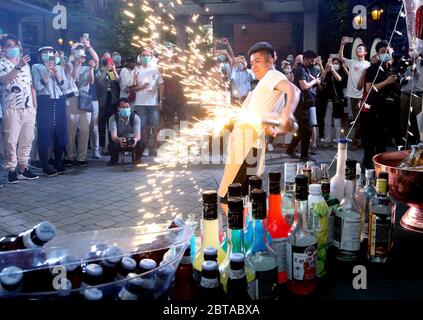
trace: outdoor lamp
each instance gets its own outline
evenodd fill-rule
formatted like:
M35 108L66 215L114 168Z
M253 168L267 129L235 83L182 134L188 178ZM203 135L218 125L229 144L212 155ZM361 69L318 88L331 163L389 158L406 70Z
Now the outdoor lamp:
M74 41L70 40L69 42L69 46L73 46L74 45Z
M361 26L363 24L364 20L362 16L360 15L358 15L354 17L354 21L357 26Z
M381 16L381 14L385 11L379 7L374 7L371 12L372 17L374 21L380 20Z
M64 43L64 41L61 37L60 39L59 37L58 42L59 45L63 45Z

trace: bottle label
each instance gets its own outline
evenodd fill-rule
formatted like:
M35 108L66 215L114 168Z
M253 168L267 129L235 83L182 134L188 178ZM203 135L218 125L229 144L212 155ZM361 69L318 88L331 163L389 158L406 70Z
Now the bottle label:
M219 283L217 279L217 278L210 279L208 278L202 277L201 279L200 286L204 288L215 288L219 287Z
M233 280L236 280L245 278L246 274L244 269L235 270L231 269L229 273L229 278Z
M334 243L336 247L340 250L353 251L358 251L360 248L361 224L361 218L352 218L335 216L334 237Z
M276 267L272 269L265 271L256 271L255 273L256 279L249 284L249 292L250 296L253 300L257 300L270 299L274 297L276 293L278 282L278 268Z
M287 246L288 268L288 276L289 280L306 281L314 281L317 275L316 271L317 247L317 242L313 245L309 246L293 246L288 243Z
M378 216L374 214L370 214L370 232L369 236L370 256L384 258L388 255L391 249L392 241L392 227L391 220L390 216Z
M276 258L278 265L278 272L285 272L286 270L286 249L287 239L285 238L277 238L279 239L272 238L272 248L276 256Z

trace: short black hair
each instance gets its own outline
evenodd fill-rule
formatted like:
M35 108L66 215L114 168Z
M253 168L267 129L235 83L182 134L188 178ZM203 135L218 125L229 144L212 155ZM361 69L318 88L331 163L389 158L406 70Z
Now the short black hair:
M305 51L303 54L303 59L313 59L317 58L317 56L316 52L315 52L311 50L307 50L309 51Z
M377 53L378 53L380 49L385 48L387 48L389 46L387 42L383 41L381 41L377 43L375 49Z
M9 33L10 34L5 34L0 40L0 46L5 48L7 41L11 40L15 42L17 44L19 44L19 41L16 35Z
M258 52L264 52L271 56L273 59L274 57L275 51L274 49L269 43L265 42L260 42L255 44L249 49L248 54L249 59L251 56L252 55Z
M120 105L123 101L123 103L127 103L130 104L130 102L128 98L120 98L119 101L118 105Z
M133 56L129 56L124 59L125 63L136 63L136 58Z
M357 48L359 47L363 47L367 53L367 46L362 43L358 45Z

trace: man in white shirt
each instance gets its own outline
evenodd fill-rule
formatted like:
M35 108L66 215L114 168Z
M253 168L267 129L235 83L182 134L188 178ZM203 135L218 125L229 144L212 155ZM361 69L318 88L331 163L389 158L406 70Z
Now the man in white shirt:
M264 170L265 150L265 134L274 136L288 132L293 128L294 120L293 114L300 98L300 90L295 87L283 74L278 71L274 70L274 50L270 44L262 42L256 44L250 49L248 54L255 77L259 81L257 85L244 102L242 106L252 116L256 118L271 117L278 119L282 125L277 129L265 127L260 124L254 125L240 121L235 124L228 141L226 162L223 177L220 184L219 193L223 210L226 212L227 208L227 195L229 183L242 183L244 196L248 191L248 177L254 175L262 175ZM286 103L285 107L279 114L274 112L283 94L286 94Z
M3 117L4 149L4 168L9 171L8 176L8 183L18 183L20 179L33 180L39 177L28 170L28 165L32 143L34 139L36 114L36 98L32 80L31 71L28 64L30 60L29 56L21 56L21 49L18 39L13 35L9 34L0 39L0 45L4 54L4 58L0 59L0 103L3 107L4 112ZM15 169L19 165L18 171Z
M360 103L363 96L363 89L359 90L357 87L364 70L370 66L370 62L366 61L365 58L367 54L367 50L365 45L361 44L357 47L356 52L356 57L352 59L348 59L344 57L344 48L347 43L349 43L349 37L343 37L341 43L339 54L339 57L342 63L348 67L349 71L348 76L348 80L346 92L346 97L351 99L351 103L353 114L355 119L360 108ZM358 118L355 128L353 142L349 149L356 150L360 140L360 124ZM344 130L349 128L345 125L344 125Z
M153 131L154 148L152 151L152 155L156 155L158 146L157 142L157 138L160 128L160 111L162 110L163 104L164 83L157 65L153 63L153 52L149 49L143 49L139 57L141 65L136 69L135 74L136 84L132 90L136 92L135 109L141 119L141 134L145 149L144 148L143 156L149 156L148 135L150 129L154 130Z

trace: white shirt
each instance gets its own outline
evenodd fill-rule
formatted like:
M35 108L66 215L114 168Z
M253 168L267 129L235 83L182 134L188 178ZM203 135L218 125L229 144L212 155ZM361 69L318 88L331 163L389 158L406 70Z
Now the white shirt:
M139 68L138 81L138 85L142 85L148 83L151 87L140 90L136 94L135 106L157 106L159 101L158 100L159 86L164 83L161 75L157 65L151 65L147 67L140 66Z
M127 87L131 86L133 85L134 75L134 70L130 70L129 68L124 68L121 70L120 77L120 98L128 98L128 94L126 91Z
M358 91L357 86L359 81L362 75L364 69L366 69L370 66L370 62L365 60L361 61L354 59L353 60L349 59L344 59L345 64L349 70L347 88L346 93L346 97L360 99L362 98L364 89Z
M0 103L4 109L23 109L33 107L32 92L32 78L30 68L28 65L25 65L12 82L6 85L0 84ZM0 77L4 76L8 74L14 69L17 64L13 64L10 60L4 58L0 60Z
M79 66L77 72L76 76L77 76L76 81L74 81L72 75L74 66L71 62L70 66L71 68L70 76L66 79L68 80L68 84L67 88L64 93L65 95L70 93L74 93L78 97L80 89L82 91L89 92L90 86L90 69L92 69L88 66Z
M32 74L33 78L34 86L38 95L44 95L48 96L52 99L58 99L63 96L63 92L67 89L68 85L67 79L64 72L63 68L60 66L55 66L62 79L62 83L59 83L55 76L52 74L46 84L44 81L44 78L48 71L47 67L43 64L34 64L32 67Z
M237 98L242 97L246 97L251 90L251 81L253 81L255 77L251 70L248 69L244 70L238 70L237 68L233 67L232 68L230 74L231 87L232 91L232 96Z

